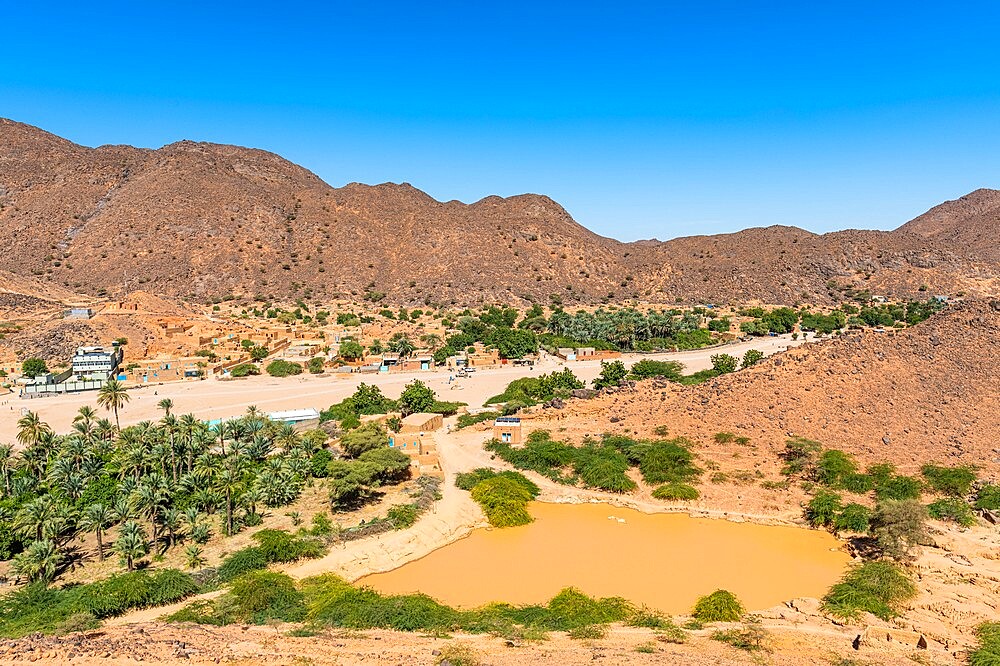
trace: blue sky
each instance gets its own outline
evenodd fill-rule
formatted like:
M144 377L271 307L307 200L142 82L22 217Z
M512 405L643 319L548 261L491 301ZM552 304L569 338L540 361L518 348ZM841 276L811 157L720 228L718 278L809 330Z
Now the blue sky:
M544 193L561 202L580 223L602 234L626 240L731 231L750 226L792 224L819 232L848 227L893 228L937 203L980 187L1000 187L1000 3L653 2L419 3L253 2L39 2L8 4L0 60L0 115L33 124L86 145L120 143L154 147L185 138L270 149L310 169L335 187L348 182L409 182L441 200L473 201L490 194Z

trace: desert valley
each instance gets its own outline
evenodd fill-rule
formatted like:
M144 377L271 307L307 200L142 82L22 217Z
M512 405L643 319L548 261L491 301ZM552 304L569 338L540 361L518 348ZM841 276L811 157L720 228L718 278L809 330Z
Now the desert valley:
M998 664L1000 656L1000 190L979 189L886 231L848 230L819 234L788 226L626 243L593 234L543 194L442 203L408 184L331 186L304 168L263 150L183 140L155 150L118 145L88 148L12 119L0 121L0 337L0 663L530 664L543 663Z

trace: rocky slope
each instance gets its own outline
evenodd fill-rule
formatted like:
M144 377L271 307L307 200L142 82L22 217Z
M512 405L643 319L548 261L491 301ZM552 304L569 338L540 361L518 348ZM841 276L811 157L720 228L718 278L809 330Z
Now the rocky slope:
M838 300L841 288L866 289L909 298L925 283L936 293L988 292L996 286L999 258L982 252L967 257L964 247L904 229L893 233L851 231L820 236L790 227L753 229L735 234L627 244L598 236L578 225L562 207L545 196L488 197L475 203L439 202L407 184L329 186L310 172L271 153L239 147L181 141L153 151L123 146L82 147L28 125L0 119L0 239L10 251L0 256L0 269L44 279L47 283L93 295L119 295L138 287L165 296L205 300L226 295L292 297L303 293L360 298L371 291L402 303L474 303L558 296L563 302L593 302L605 299L744 301L750 299L779 303Z
M981 476L1000 479L1000 427L995 416L1000 408L1000 300L983 300L955 305L921 324L894 334L852 333L828 342L810 343L765 359L754 367L689 388L652 380L590 401L572 401L564 414L558 414L559 425L594 433L625 430L649 436L657 425L666 425L671 435L687 435L705 444L703 456L718 461L733 456L733 445L719 446L710 439L717 432L726 431L751 437L754 453L772 451L760 459L776 467L778 453L789 435L801 435L853 453L864 463L888 461L911 473L927 462L977 465Z
M957 200L946 202L937 206L902 226L899 231L908 232L963 248L970 253L991 261L1000 261L1000 246L997 242L998 231L1000 231L1000 190L986 189L979 189Z

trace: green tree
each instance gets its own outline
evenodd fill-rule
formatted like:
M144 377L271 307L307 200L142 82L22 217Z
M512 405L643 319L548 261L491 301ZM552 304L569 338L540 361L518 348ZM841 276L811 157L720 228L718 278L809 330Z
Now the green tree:
M404 416L415 413L426 412L432 409L436 400L436 396L433 390L428 387L420 380L416 380L406 385L401 395L399 402L401 410Z
M308 363L308 371L312 374L322 374L324 371L324 359L318 356L311 359Z
M764 354L758 350L754 349L749 349L744 355L742 361L742 368L747 368L754 365L764 358Z
M38 444L47 436L52 435L52 429L48 424L42 421L36 412L29 411L17 421L17 425L18 431L16 437L18 442L25 447L29 448Z
M617 387L626 378L628 371L622 361L617 360L612 362L601 361L601 370L599 376L595 378L593 384L594 388L599 390L608 387Z
M875 538L878 546L884 555L898 561L903 561L909 558L914 547L927 540L928 533L926 525L927 509L916 500L885 500L878 503L871 521L871 533Z
M256 363L257 363L263 360L268 356L270 352L266 346L253 346L249 351L251 360Z
M119 410L129 402L130 398L126 391L124 384L115 379L108 379L100 389L98 395L97 404L114 413L116 426L120 431Z
M114 543L114 549L119 555L122 564L130 571L134 571L136 561L140 560L150 552L145 531L139 523L129 520L122 525L117 538Z
M169 398L165 398L160 400L157 404L158 408L159 408L165 412L165 416L169 417L174 406L174 402Z
M345 454L353 458L357 458L367 451L387 446L387 435L384 429L377 423L371 423L345 433L341 440L340 445Z
M79 527L86 532L94 532L96 536L99 560L103 561L105 557L103 540L104 530L111 524L113 516L111 509L102 503L95 503L86 507L80 518Z
M360 343L354 340L345 340L340 346L338 353L340 357L348 361L356 361L364 356L364 350Z
M53 541L48 539L34 541L26 550L15 557L12 563L12 569L19 575L26 576L29 581L48 581L53 578L63 557L58 551Z
M712 366L715 371L721 374L731 373L736 371L740 360L731 355L722 353L713 355L711 357Z
M33 357L25 360L22 364L22 374L26 377L33 379L38 376L46 374L49 372L46 362L42 358Z

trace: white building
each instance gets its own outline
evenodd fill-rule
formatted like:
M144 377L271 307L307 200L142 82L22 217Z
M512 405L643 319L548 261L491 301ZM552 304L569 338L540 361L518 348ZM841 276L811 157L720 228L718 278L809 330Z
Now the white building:
M85 346L78 348L72 359L71 365L73 375L80 380L87 379L105 381L113 377L122 360L122 350L117 347Z

